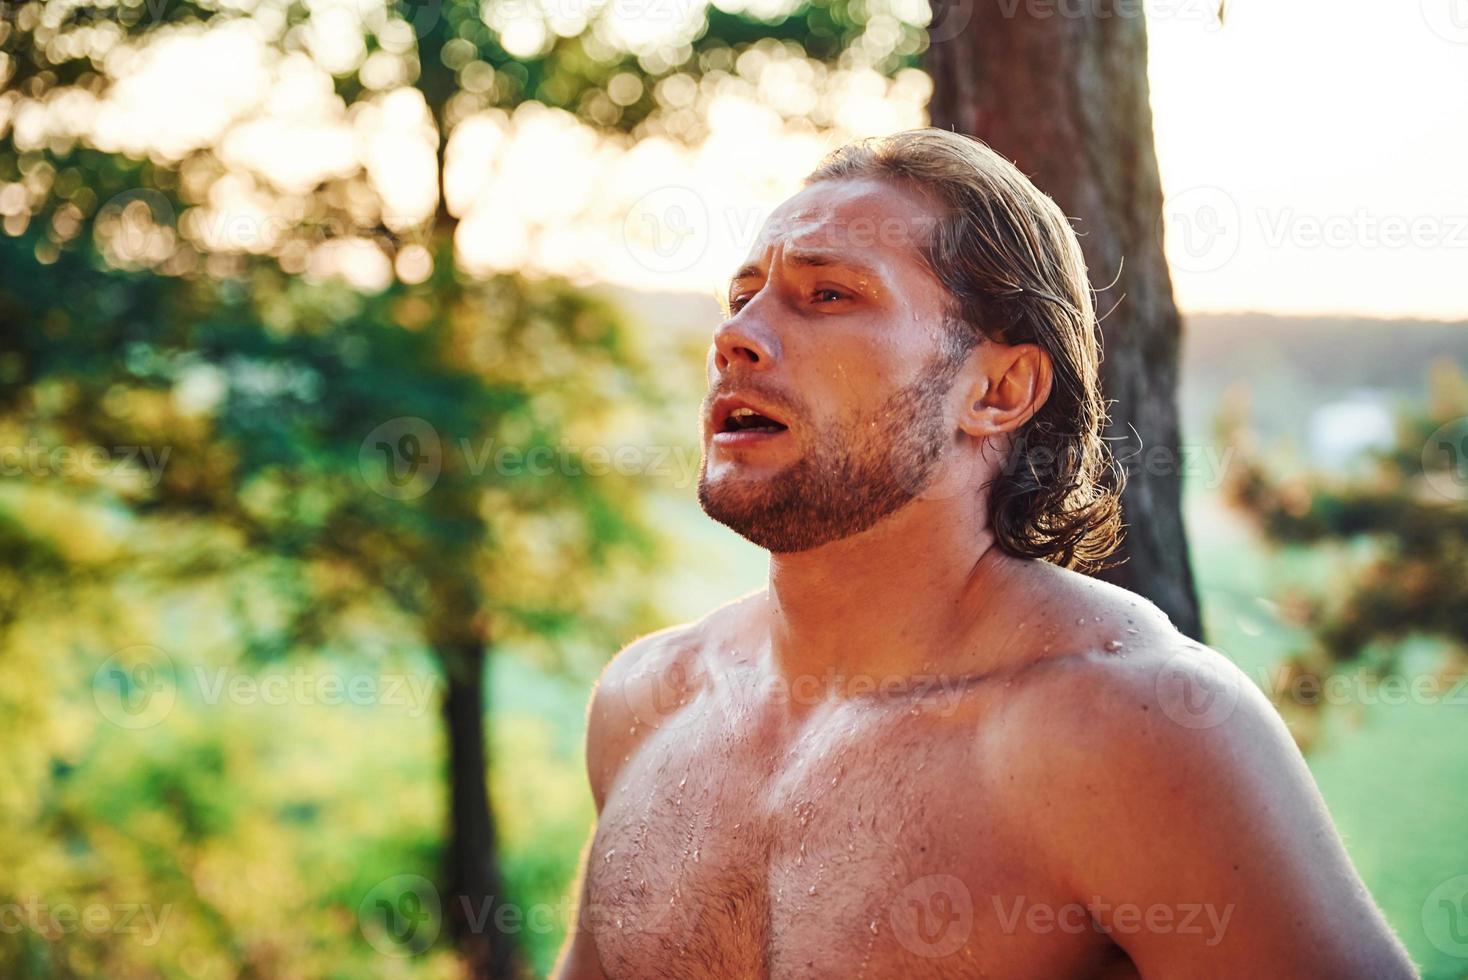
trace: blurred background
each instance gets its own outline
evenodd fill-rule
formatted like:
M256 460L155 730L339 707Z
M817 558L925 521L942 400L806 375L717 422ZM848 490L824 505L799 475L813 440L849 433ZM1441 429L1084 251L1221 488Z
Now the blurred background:
M763 585L765 555L702 516L695 499L703 362L723 286L770 212L826 152L853 138L931 124L984 137L1058 199L1081 233L1103 321L1115 444L1129 471L1127 565L1113 575L1230 657L1278 704L1307 757L1360 872L1428 978L1468 977L1468 129L1468 7L1461 2L1135 0L388 0L3 0L0 24L0 975L7 977L430 977L544 975L571 919L570 886L593 813L582 760L585 701L601 665L628 640Z

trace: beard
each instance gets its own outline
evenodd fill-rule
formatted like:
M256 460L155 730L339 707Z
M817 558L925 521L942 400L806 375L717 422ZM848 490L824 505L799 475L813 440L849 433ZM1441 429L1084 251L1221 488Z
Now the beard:
M699 473L698 498L706 515L773 554L803 551L865 531L924 492L931 485L953 435L944 413L944 401L962 361L958 358L941 356L916 381L894 393L874 413L818 430L800 459L774 475L760 480L740 480L733 476L713 482L708 479L706 455Z

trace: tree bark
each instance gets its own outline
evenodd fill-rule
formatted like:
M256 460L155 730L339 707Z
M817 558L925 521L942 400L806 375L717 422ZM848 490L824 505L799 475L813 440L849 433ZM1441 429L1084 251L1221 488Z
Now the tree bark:
M1147 40L1141 5L1098 0L1081 5L1035 5L1016 0L974 0L967 23L961 22L968 3L947 11L934 0L933 41L924 58L935 85L930 110L932 125L978 137L1021 168L1074 219L1095 290L1103 337L1102 386L1112 408L1108 437L1129 478L1122 502L1127 535L1115 558L1125 562L1098 575L1153 600L1183 633L1201 639L1202 629L1182 518L1177 390L1181 324L1161 243L1162 196L1154 147L1147 78Z
M484 686L485 650L481 643L466 641L453 650L439 650L448 682L443 705L448 746L450 794L449 840L443 913L452 938L463 959L466 976L481 980L523 977L524 973L514 941L495 928L495 910L506 900L498 868L495 823L488 795Z

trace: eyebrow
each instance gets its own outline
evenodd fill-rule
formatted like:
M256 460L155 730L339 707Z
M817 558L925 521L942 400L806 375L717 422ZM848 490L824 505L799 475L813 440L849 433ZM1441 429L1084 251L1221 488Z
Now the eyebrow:
M879 274L875 268L868 264L837 253L811 250L788 250L785 254L787 262L791 265L802 268L840 266L859 272L874 276ZM748 263L739 269L731 278L729 282L730 287L741 280L760 275L762 270L758 263Z

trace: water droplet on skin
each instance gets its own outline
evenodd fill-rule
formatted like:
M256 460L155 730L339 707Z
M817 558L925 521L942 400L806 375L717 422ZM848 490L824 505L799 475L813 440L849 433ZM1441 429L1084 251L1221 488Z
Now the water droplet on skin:
M618 929L622 929L624 925L622 916L619 914L616 918L616 926Z
M684 788L686 785L687 779L686 775L678 784L680 789Z
M878 934L879 928L877 920L874 919L869 922L869 930L874 935Z
M1105 647L1106 651L1114 653L1119 651L1124 647L1121 641L1113 639L1106 642Z
M615 853L615 849L610 849L605 853L604 858L604 862L610 862L612 858Z
M817 886L813 884L807 890L808 895L815 895L817 892Z
M1076 620L1076 625L1084 625L1085 621L1084 616Z
M1100 616L1096 616L1094 617L1093 618L1093 622L1098 622L1102 621Z
M1126 632L1130 634L1135 634L1139 633L1139 630L1135 628L1127 628Z
M695 848L693 852L693 859L694 863L700 863L701 848Z

